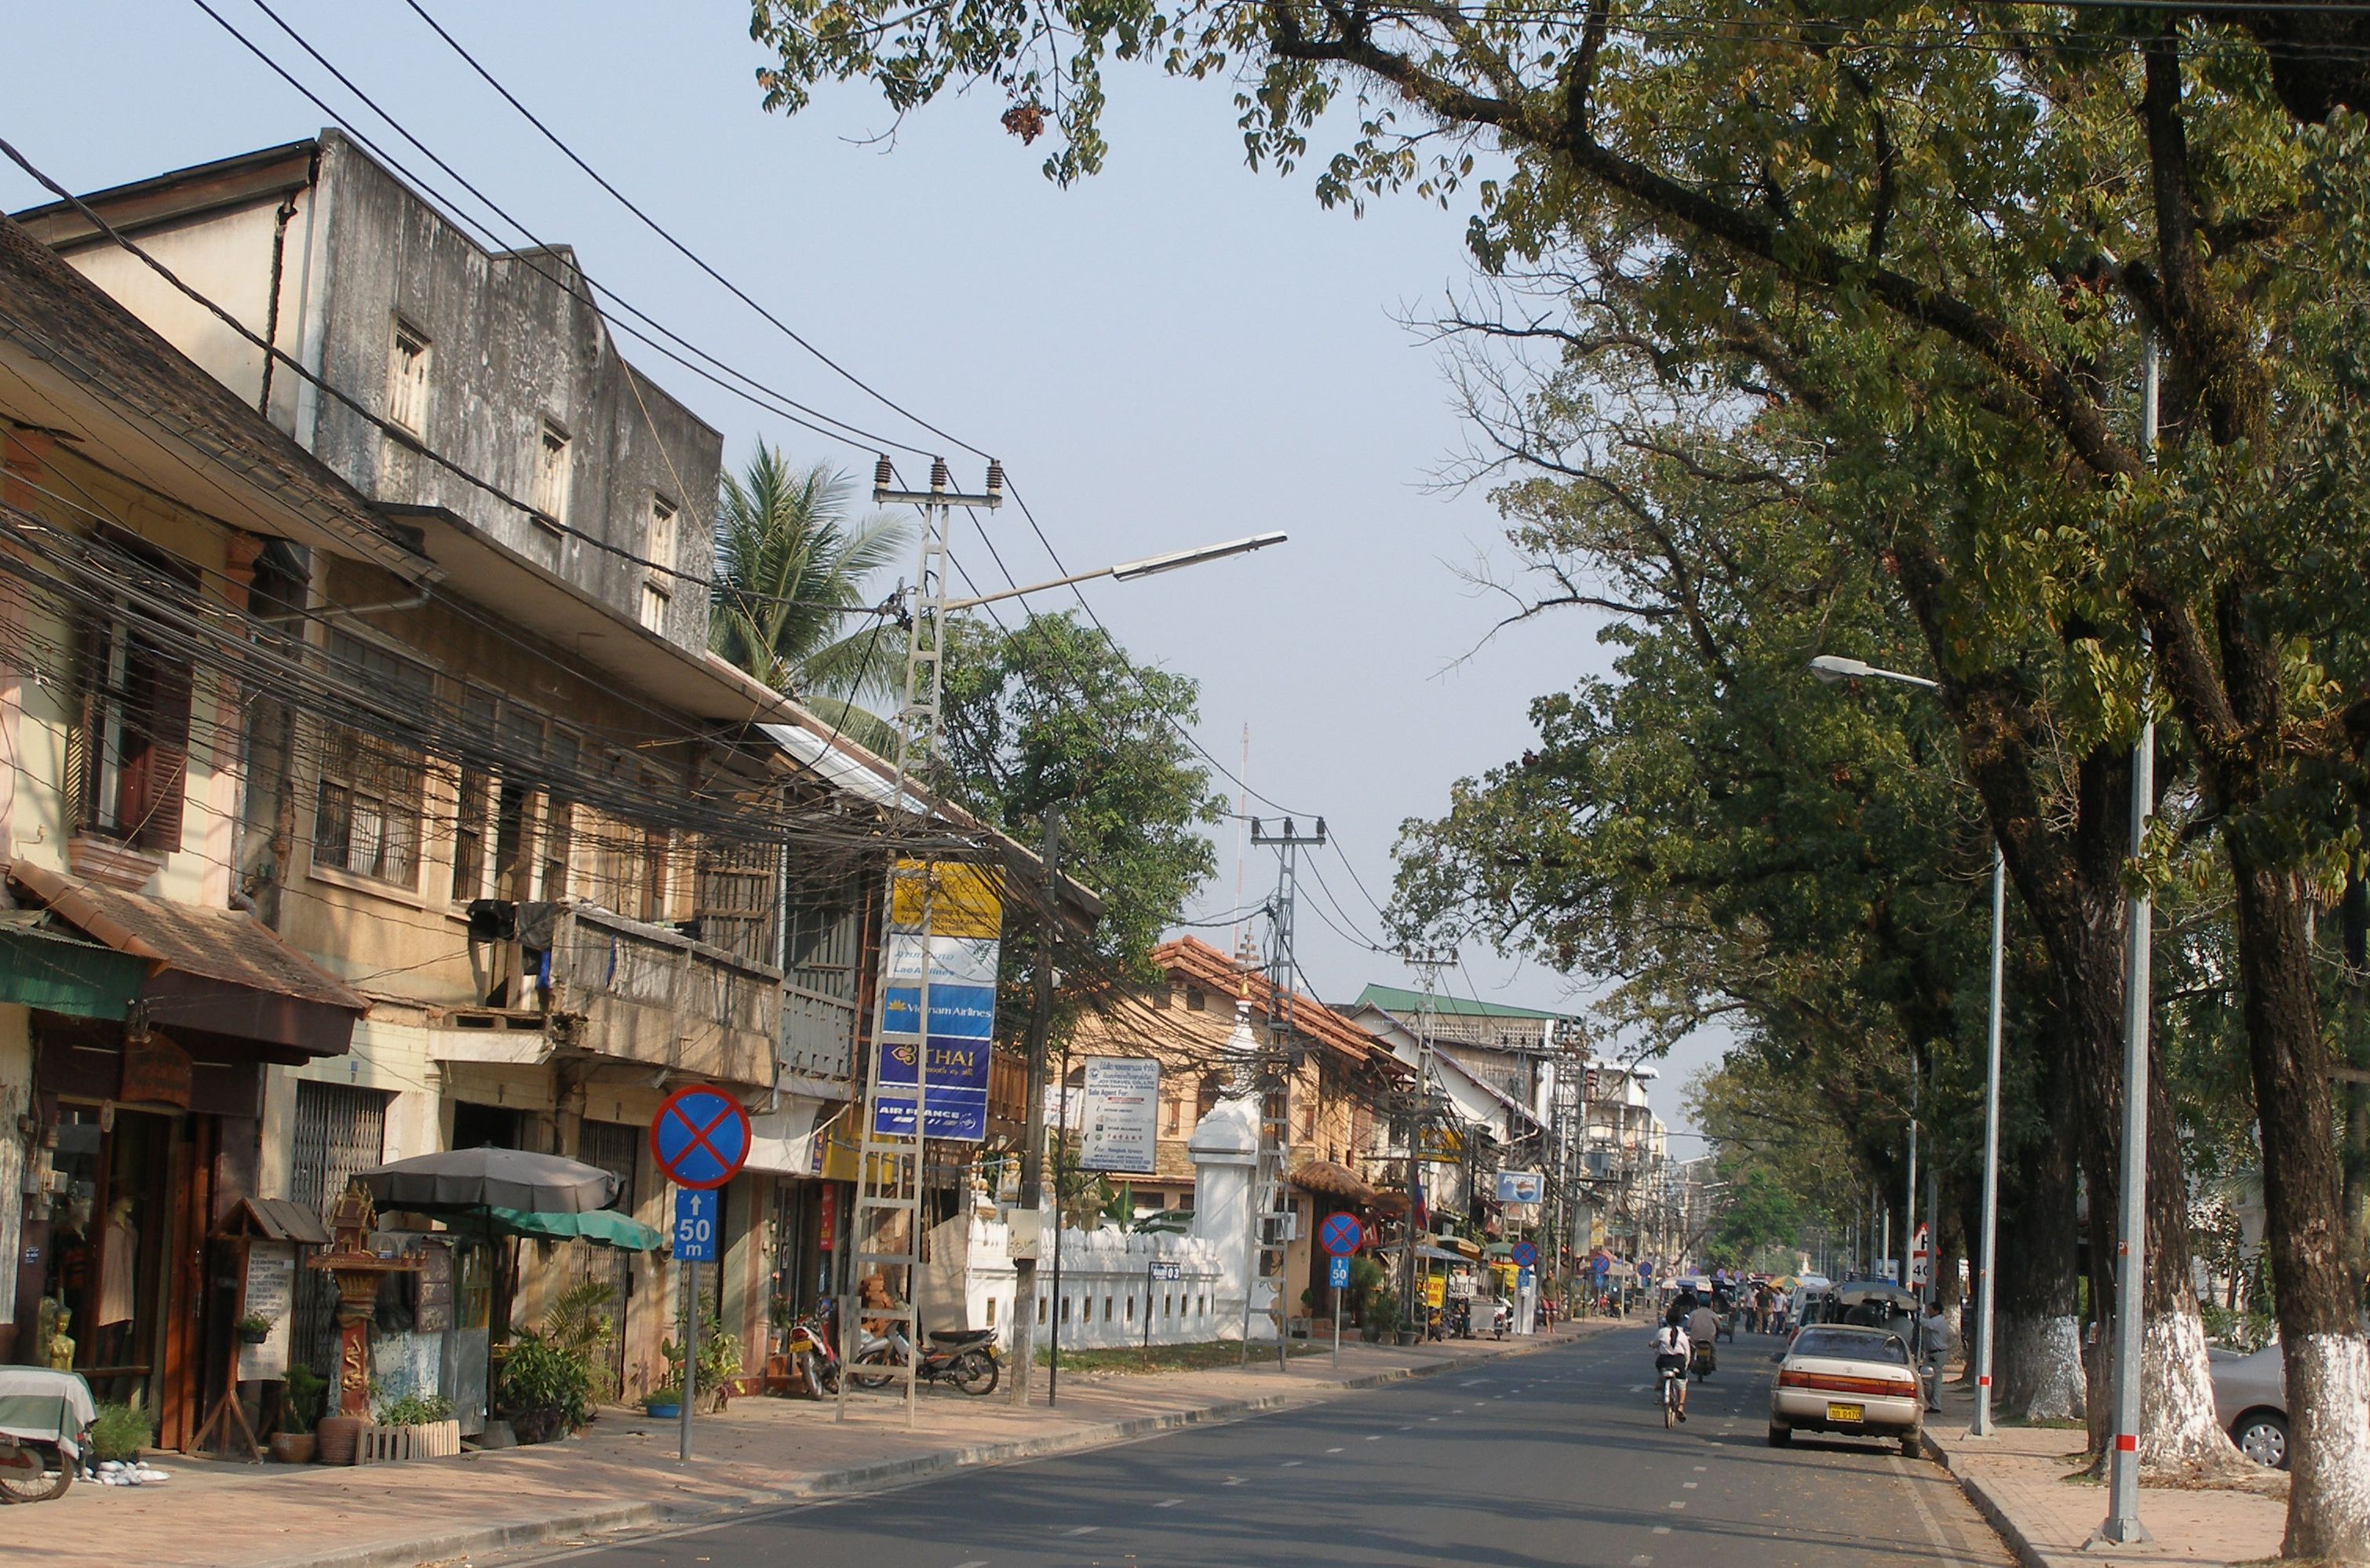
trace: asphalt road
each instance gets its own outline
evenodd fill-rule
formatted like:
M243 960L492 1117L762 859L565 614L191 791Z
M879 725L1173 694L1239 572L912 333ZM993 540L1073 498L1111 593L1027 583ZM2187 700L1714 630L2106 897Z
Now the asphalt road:
M1940 1468L1875 1443L1800 1436L1785 1450L1766 1447L1769 1357L1780 1342L1751 1336L1719 1346L1723 1369L1692 1389L1689 1424L1665 1431L1655 1401L1643 1324L1553 1349L1337 1399L1311 1407L1044 1461L960 1472L894 1492L774 1511L722 1524L535 1555L523 1561L615 1568L1058 1568L1223 1564L1251 1568L1455 1564L1465 1568L1903 1568L1907 1564L2005 1568L2010 1556Z

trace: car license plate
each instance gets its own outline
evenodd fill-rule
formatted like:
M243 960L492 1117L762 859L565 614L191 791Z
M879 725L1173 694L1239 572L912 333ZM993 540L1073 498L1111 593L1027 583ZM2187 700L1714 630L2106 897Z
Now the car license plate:
M1830 1402L1826 1408L1826 1417L1830 1422L1846 1423L1861 1423L1864 1419L1864 1406L1857 1403L1843 1403Z

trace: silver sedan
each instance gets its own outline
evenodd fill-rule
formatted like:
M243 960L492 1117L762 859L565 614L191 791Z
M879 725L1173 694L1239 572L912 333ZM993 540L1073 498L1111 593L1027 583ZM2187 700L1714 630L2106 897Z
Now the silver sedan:
M1785 1446L1798 1430L1875 1436L1898 1441L1904 1456L1918 1455L1924 1405L1908 1347L1898 1335L1878 1328L1824 1323L1804 1328L1778 1360L1779 1368L1773 1384L1768 1441L1771 1446Z

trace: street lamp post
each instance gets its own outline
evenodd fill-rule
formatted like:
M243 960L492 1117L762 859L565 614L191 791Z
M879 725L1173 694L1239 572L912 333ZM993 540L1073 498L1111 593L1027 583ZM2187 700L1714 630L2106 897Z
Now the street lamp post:
M1991 961L1986 1055L1985 1134L1976 1359L1976 1409L1970 1437L1992 1437L1991 1399L1996 1314L1995 1264L1996 1247L1999 1095L2004 1006L2005 852L1995 838L1993 863ZM1862 678L1884 679L1928 691L1939 690L1938 681L1887 670L1847 657L1822 654L1809 661L1814 675L1829 684Z

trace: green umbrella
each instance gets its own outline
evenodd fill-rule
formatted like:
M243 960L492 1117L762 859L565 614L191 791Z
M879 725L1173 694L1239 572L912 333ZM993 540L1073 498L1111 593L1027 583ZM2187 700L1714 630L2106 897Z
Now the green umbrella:
M603 1209L574 1213L533 1213L494 1206L486 1209L499 1232L552 1239L581 1239L626 1251L648 1252L658 1250L662 1242L662 1232L617 1211Z

